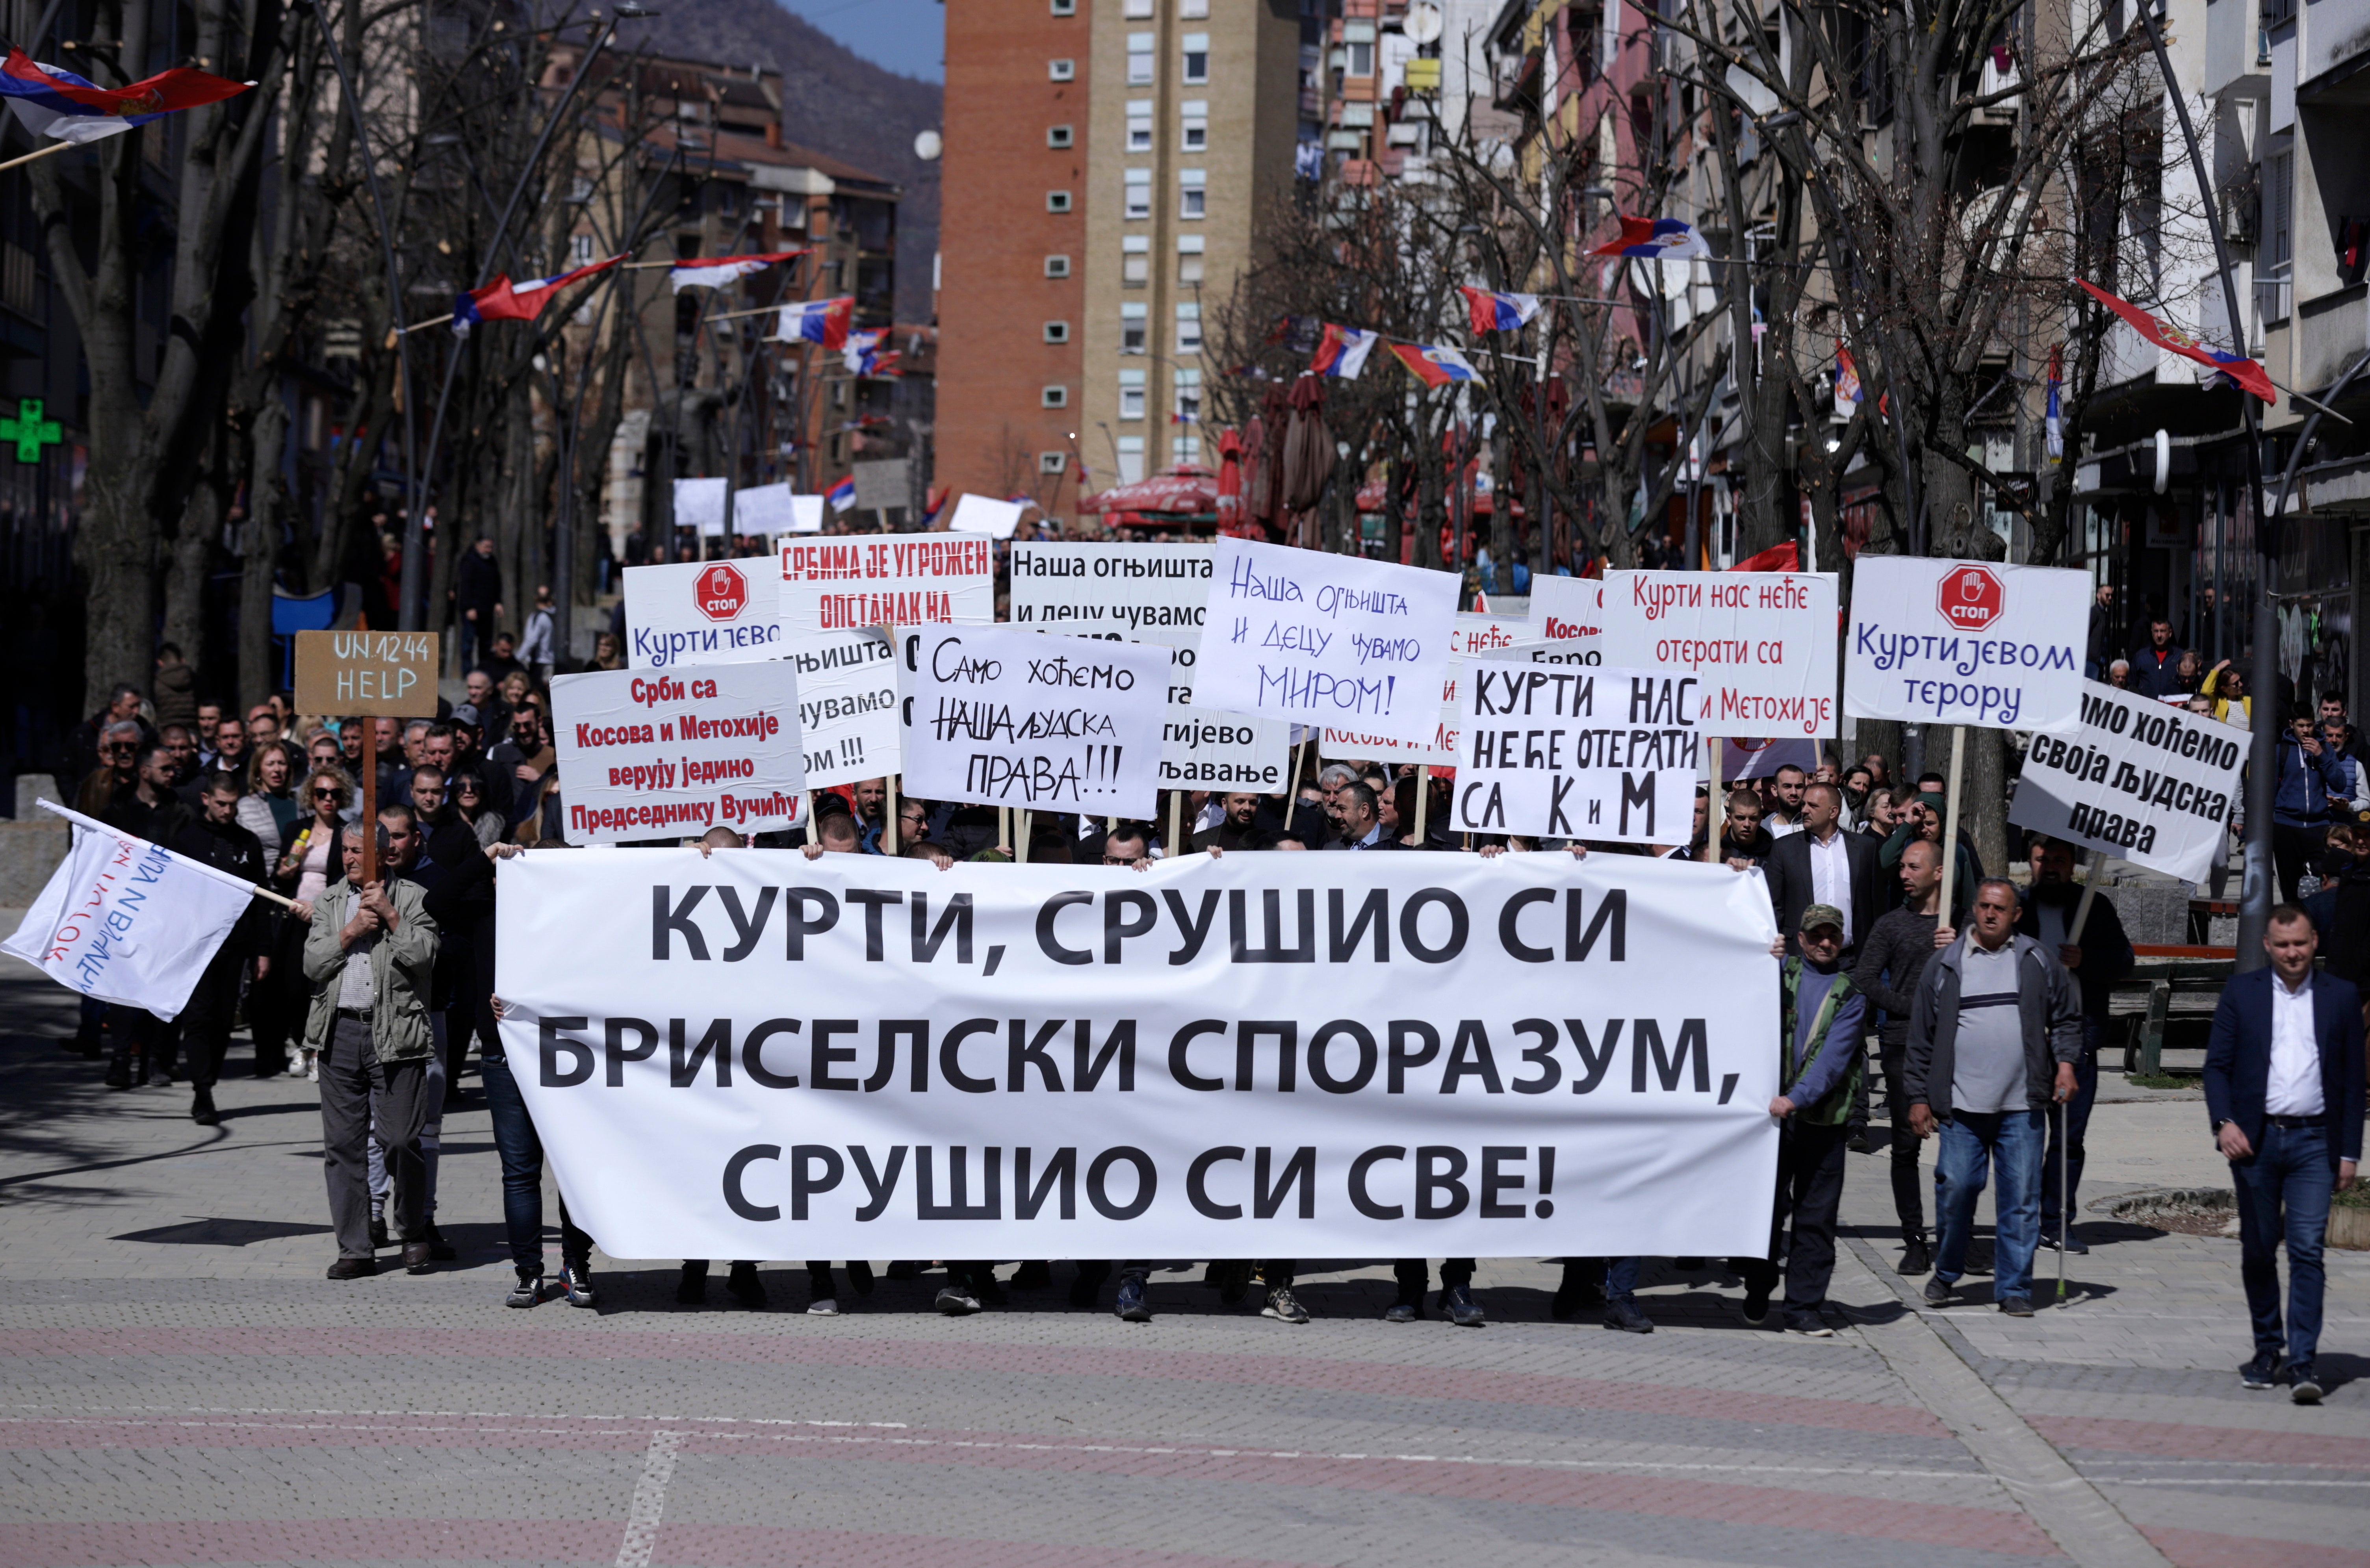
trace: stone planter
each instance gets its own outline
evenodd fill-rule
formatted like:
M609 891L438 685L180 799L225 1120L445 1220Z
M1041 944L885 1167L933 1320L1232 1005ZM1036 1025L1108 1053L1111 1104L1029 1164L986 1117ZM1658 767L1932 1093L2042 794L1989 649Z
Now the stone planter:
M2353 1250L2370 1250L2370 1207L2344 1205L2332 1206L2326 1233L2327 1246Z

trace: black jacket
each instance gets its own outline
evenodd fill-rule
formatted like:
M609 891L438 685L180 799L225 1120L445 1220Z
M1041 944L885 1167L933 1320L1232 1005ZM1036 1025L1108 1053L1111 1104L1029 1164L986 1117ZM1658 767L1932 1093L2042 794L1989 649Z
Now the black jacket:
M1806 829L1778 838L1763 867L1779 929L1793 951L1800 954L1798 926L1803 911L1816 900L1809 834ZM1848 876L1852 936L1851 951L1856 952L1868 938L1884 907L1878 845L1866 836L1838 829L1838 836L1844 843Z
M1887 1053L1902 1047L1905 1041L1918 983L1935 951L1932 943L1936 916L1914 914L1904 906L1881 915L1859 946L1852 984L1883 1014L1878 1033Z
M2083 1034L2079 991L2063 964L2029 938L2011 935L2018 957L2019 1013L2026 1060L2025 1084L2029 1109L2042 1109L2052 1101L2055 1064L2077 1065L2082 1057ZM1962 959L1972 933L1963 932L1929 962L1916 989L1905 1049L1903 1088L1908 1103L1925 1102L1938 1120L1950 1119Z
M2084 1015L2088 1020L2102 1022L2108 1016L2113 984L2131 975L2136 963L2130 942L2109 897L2102 893L2094 898L2077 946L2082 950L2082 963L2073 974L2082 996ZM2016 928L2019 934L2039 939L2040 911L2043 902L2062 902L2069 927L2082 890L2076 884L2045 884L2030 890Z
M454 592L456 602L463 608L488 611L502 599L502 580L498 557L482 556L474 547L464 550L456 564ZM493 628L489 626L481 626L479 634L489 640Z
M2211 1029L2203 1081L2211 1125L2234 1120L2257 1149L2261 1148L2272 1040L2272 986L2276 972L2268 966L2236 976L2224 986ZM2330 1161L2360 1159L2364 1131L2364 1032L2359 991L2351 984L2324 972L2313 976L2314 1011Z

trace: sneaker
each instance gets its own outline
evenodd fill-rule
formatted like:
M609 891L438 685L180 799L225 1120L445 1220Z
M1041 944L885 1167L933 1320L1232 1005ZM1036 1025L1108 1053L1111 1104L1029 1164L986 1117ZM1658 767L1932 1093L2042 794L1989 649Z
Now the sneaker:
M2324 1390L2317 1377L2317 1370L2313 1363L2305 1363L2292 1367L2290 1375L2292 1401L2300 1405L2316 1405L2321 1401Z
M980 1310L980 1303L968 1285L959 1283L951 1283L938 1291L935 1302L936 1309L942 1313L950 1316L967 1315Z
M426 1238L430 1246L431 1258L437 1261L449 1262L457 1260L457 1251L441 1233L431 1219L426 1226Z
M1154 1318L1147 1302L1145 1282L1132 1276L1122 1276L1118 1289L1115 1309L1120 1320L1132 1322L1150 1322Z
M304 1053L304 1061L305 1076L308 1081L318 1084L320 1077L320 1072L317 1051L308 1050Z
M1018 1267L1009 1282L1011 1288L1027 1290L1046 1288L1051 1285L1052 1279L1049 1262L1042 1261L1025 1261Z
M708 1265L705 1261L686 1261L682 1266L681 1274L674 1295L676 1304L691 1307L704 1307L707 1297Z
M2065 1237L2062 1250L2069 1256L2087 1255L2089 1250L2085 1242L2069 1231ZM2060 1251L2059 1237L2055 1227L2044 1225L2038 1245L2043 1250Z
M1748 1290L1740 1306L1742 1320L1750 1326L1759 1327L1766 1323L1769 1309L1769 1297L1766 1290Z
M597 1298L588 1263L579 1262L566 1265L564 1272L564 1299L570 1308L588 1309L596 1307Z
M1890 1137L1880 1137L1864 1130L1854 1135L1850 1139L1847 1147L1852 1153L1863 1156L1872 1155L1890 1148Z
M212 1126L220 1124L221 1117L215 1106L209 1088L200 1087L194 1090L190 1114L193 1122L200 1125Z
M1486 1320L1483 1309L1473 1300L1467 1285L1444 1286L1440 1294L1439 1305L1444 1316L1455 1326L1478 1327L1485 1325Z
M1785 1324L1785 1332L1814 1338L1833 1338L1835 1330L1813 1314L1789 1314Z
M1605 1299L1601 1285L1593 1279L1575 1276L1568 1270L1551 1300L1551 1315L1558 1320L1570 1320L1584 1310L1604 1305Z
M1608 1330L1641 1334L1653 1333L1655 1327L1653 1321L1631 1300L1620 1299L1608 1302L1603 1319L1604 1327Z
M2284 1356L2276 1353L2261 1352L2238 1370L2242 1388L2250 1390L2266 1390L2276 1386L2283 1369Z
M1292 1324L1304 1324L1309 1321L1309 1315L1305 1308L1299 1303L1289 1286L1279 1286L1269 1290L1260 1315Z
M1910 1239L1906 1244L1903 1257L1896 1266L1896 1273L1904 1277L1915 1277L1929 1273L1932 1266L1929 1249L1923 1236Z
M823 1316L840 1316L841 1309L834 1296L815 1296L805 1309L807 1315Z
M1950 1304L1953 1294L1951 1283L1943 1280L1938 1275L1928 1280L1923 1291L1923 1298L1930 1306L1940 1308Z
M858 1297L869 1297L875 1288L875 1277L869 1261L848 1260L845 1266L849 1282Z
M144 1081L149 1087L168 1087L173 1081L172 1074L167 1067L161 1066L152 1066L147 1072Z
M728 1291L743 1309L754 1311L765 1309L768 1297L753 1261L736 1261L730 1270L727 1285Z
M517 1274L516 1283L505 1298L504 1306L513 1309L531 1309L538 1305L543 1297L543 1279L540 1274L532 1274L522 1272Z
M2034 1316L2034 1309L2030 1297L2012 1296L2002 1297L1997 1304L1997 1309L2004 1314L2022 1318L2029 1318Z

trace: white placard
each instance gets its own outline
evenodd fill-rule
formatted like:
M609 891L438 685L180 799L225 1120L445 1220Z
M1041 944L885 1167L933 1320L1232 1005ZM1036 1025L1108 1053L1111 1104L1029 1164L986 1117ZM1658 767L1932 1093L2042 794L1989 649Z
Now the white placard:
M788 828L796 820L807 782L799 719L799 683L795 668L785 661L694 666L662 672L609 671L556 676L552 683L555 743L562 784L565 837L574 845L696 836L719 825L748 834Z
M783 634L791 637L870 626L903 627L941 624L988 625L994 618L994 545L984 537L921 534L782 541L778 548L778 609Z
M931 865L879 857L653 849L627 854L533 854L500 863L497 953L503 1043L571 1215L613 1256L1048 1258L1754 1255L1767 1247L1777 1145L1778 975L1770 899L1758 875L1623 855L1183 855L1140 871L1092 865Z
M693 528L704 536L719 536L724 533L724 509L727 480L722 478L676 478L673 485L673 515L675 526Z
M2008 821L2190 882L2202 882L2227 847L2226 827L2250 744L2249 731L2203 715L2192 714L2101 683L2084 681L2078 729L2036 734L2028 747Z
M1041 634L1007 626L927 628L901 638L905 667L900 672L905 785L916 798L1105 815L1150 816L1156 806L1170 653L1160 647Z
M1602 645L1604 580L1561 576L1534 576L1528 615L1535 635L1545 641L1570 645L1568 654L1546 662L1595 664L1603 663Z
M1605 578L1602 645L1607 664L1627 668L1668 670L1692 676L1696 721L1705 734L1827 738L1836 734L1837 579L1832 573L1615 571Z
M1692 833L1694 789L1703 770L1702 732L1690 712L1691 680L1664 672L1615 667L1559 668L1496 659L1473 663L1463 684L1461 729L1453 822L1455 830L1651 844L1684 843Z
M1905 557L1863 555L1856 564L1847 649L1845 710L1850 717L2024 730L2057 730L2078 724L2092 580L2080 571Z
M799 674L799 708L808 789L819 790L901 772L902 727L899 721L895 649L891 634L874 627L793 639L783 644L784 658Z
M1209 625L1204 638L1196 691L1202 706L1418 742L1432 738L1459 587L1453 574L1225 537L1214 546Z
M1469 661L1453 656L1447 663L1436 722L1432 732L1413 742L1352 729L1321 728L1317 754L1322 761L1378 762L1394 767L1406 763L1428 767L1453 768L1456 764L1462 717L1459 692Z
M1008 540L1016 530L1028 503L1005 501L966 493L960 496L948 526L949 533L980 535Z
M725 561L688 562L627 568L622 576L628 632L627 663L632 669L669 668L685 663L712 664L769 660L780 657L782 632L777 604L777 578L771 561L759 558Z
M823 497L796 494L788 481L745 489L735 492L733 531L742 536L767 536L820 533L823 525Z

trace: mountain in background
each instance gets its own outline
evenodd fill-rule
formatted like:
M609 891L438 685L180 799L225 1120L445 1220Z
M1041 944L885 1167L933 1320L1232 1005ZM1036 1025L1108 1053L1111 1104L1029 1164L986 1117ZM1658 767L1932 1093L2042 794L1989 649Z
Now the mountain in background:
M760 63L782 73L784 140L849 163L903 186L896 261L897 317L901 322L930 321L930 279L938 237L938 168L914 156L915 135L941 123L941 87L886 70L857 55L773 0L666 0L662 17L620 28L619 43L676 57L738 66Z

